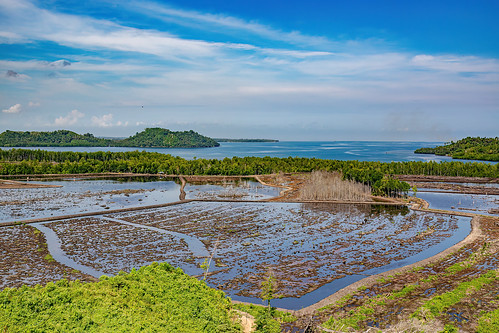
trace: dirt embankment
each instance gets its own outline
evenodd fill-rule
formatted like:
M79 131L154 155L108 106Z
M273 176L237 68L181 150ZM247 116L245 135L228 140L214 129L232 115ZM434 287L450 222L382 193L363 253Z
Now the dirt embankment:
M35 183L30 183L29 180L29 176L26 182L25 182L9 180L1 180L0 178L0 189L13 189L34 188L49 188L60 187L62 186L55 185L51 185Z
M492 183L499 184L499 178L475 177L471 177L449 176L440 176L418 175L393 175L397 178L403 181L411 182L443 182L466 183Z

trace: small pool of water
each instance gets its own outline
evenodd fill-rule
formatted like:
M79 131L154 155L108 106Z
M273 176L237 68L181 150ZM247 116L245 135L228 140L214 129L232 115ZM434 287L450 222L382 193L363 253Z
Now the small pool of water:
M499 209L499 196L493 195L464 194L440 192L426 191L427 189L424 191L418 191L416 196L428 202L430 208L435 209L447 210L454 211L474 213L493 216L498 216L499 214L490 212L491 209Z

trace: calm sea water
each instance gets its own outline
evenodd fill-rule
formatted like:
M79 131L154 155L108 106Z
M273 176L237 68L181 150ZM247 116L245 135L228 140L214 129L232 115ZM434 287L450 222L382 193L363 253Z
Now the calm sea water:
M223 142L220 147L208 148L192 148L188 149L174 148L142 148L106 147L54 147L32 148L26 149L40 149L54 151L72 151L83 152L108 151L117 152L138 150L143 151L164 153L189 159L199 158L216 159L251 156L262 157L268 156L273 157L300 157L343 160L378 161L386 162L395 161L452 161L450 157L421 154L413 154L414 150L423 147L433 147L444 144L441 142L407 142L385 141L336 141L332 142L322 141L307 142L303 141L282 141L284 142L258 143L254 142L242 143Z

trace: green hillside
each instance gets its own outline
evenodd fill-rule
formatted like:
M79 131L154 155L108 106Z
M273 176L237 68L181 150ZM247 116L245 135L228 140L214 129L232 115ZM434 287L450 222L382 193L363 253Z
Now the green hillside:
M134 270L128 274L119 274L114 277L102 277L98 283L84 283L64 280L44 286L9 288L0 291L0 331L5 332L136 332L140 331L155 332L240 332L240 327L230 319L234 317L231 302L223 292L210 288L203 282L184 274L181 269L176 269L166 263L154 264Z
M160 128L148 128L126 139L109 139L97 138L89 133L82 135L66 130L59 130L51 132L39 132L29 131L25 132L8 130L0 134L0 146L5 147L89 147L107 147L111 146L124 147L139 147L143 148L150 147L183 148L218 147L219 143L210 138L199 134L193 131L188 131L176 132Z
M430 154L450 156L457 159L468 159L492 161L499 161L499 137L491 138L468 137L455 142L451 142L442 146L438 146L434 148L421 148L416 150L415 153L422 154Z
M97 138L89 133L82 135L66 130L59 130L51 132L45 132L27 131L25 132L8 130L0 134L0 146L7 147L44 147L55 146L64 147L89 146L102 147L111 145L114 141L110 140Z
M220 144L214 140L191 130L191 131L174 132L167 129L157 128L148 128L143 131L136 134L126 139L120 140L116 142L116 146L131 147L155 147L178 148L217 147Z

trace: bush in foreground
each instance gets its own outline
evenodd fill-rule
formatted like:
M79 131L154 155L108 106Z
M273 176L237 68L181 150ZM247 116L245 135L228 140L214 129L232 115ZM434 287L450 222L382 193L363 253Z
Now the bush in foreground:
M131 332L143 330L153 332L240 332L239 326L231 321L232 304L223 292L210 288L203 282L184 274L181 269L176 269L166 263L154 263L126 274L121 273L114 277L102 277L100 281L95 283L62 280L42 286L14 288L8 288L0 292L0 331L11 332L70 332L114 331Z

